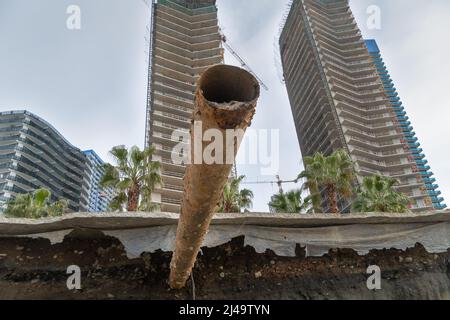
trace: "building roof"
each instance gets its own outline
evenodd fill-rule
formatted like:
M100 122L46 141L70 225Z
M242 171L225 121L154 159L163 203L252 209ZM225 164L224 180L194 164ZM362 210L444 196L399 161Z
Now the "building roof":
M372 39L367 39L369 40L365 40L366 45L368 49L369 53L379 53L380 51L378 46L376 40Z
M35 119L36 120L42 123L48 127L55 133L56 133L57 137L69 146L77 150L77 151L81 151L81 150L69 142L57 129L48 122L42 118L26 110L13 110L11 111L6 111L0 112L0 116L15 115L25 115Z
M100 156L98 156L98 154L93 150L86 150L82 152L84 153L83 154L87 155L91 155L95 158L96 158L97 161L101 163L105 163L104 162Z

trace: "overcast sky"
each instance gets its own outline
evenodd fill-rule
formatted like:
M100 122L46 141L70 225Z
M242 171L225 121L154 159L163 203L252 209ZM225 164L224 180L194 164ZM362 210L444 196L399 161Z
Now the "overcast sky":
M26 109L46 119L72 143L82 149L95 149L104 160L108 160L107 152L112 146L120 144L144 146L147 66L147 45L145 36L150 12L141 0L0 0L0 110ZM444 196L450 193L450 170L447 164L450 154L450 102L448 86L450 73L450 44L448 40L450 31L450 2L446 0L351 0L351 6L365 37L377 40L386 63ZM218 0L220 23L231 44L271 89L267 92L263 91L252 129L278 129L280 137L280 174L283 179L293 179L302 170L301 157L285 87L281 82L274 52L279 26L288 0ZM271 195L278 190L275 184L248 185L255 193L254 211L265 211ZM81 30L71 31L66 28L66 10L69 5L79 5L82 15ZM376 4L381 8L381 30L367 30L367 6ZM239 174L245 174L248 181L272 181L274 176L262 176L260 166L238 166ZM227 54L226 63L237 64L234 58ZM285 190L296 186L286 185Z

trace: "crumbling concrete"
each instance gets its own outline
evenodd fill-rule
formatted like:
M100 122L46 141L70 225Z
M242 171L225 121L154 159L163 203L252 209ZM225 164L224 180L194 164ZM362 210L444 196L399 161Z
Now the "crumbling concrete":
M339 217L327 215L219 214L212 220L210 233L205 241L210 247L203 246L193 272L197 299L450 299L450 245L446 242L450 237L450 215L448 211L426 214L376 214L350 215ZM192 299L192 286L189 280L185 289L173 291L169 289L168 280L172 255L169 241L173 242L177 221L176 215L158 213L106 214L72 214L64 217L34 220L0 218L0 299ZM382 290L372 291L367 289L367 267L377 265L381 268ZM67 288L67 268L72 265L80 266L82 290L72 291ZM155 235L156 229L172 228L173 233L157 236L169 243L149 244L148 236ZM313 257L310 246L317 248L317 240L310 235L322 236L327 241ZM350 247L343 248L347 237L353 239ZM380 230L401 230L394 234L384 233ZM293 253L282 248L290 248L293 243ZM373 231L360 233L361 228ZM130 248L136 251L130 256ZM426 242L427 250L421 242Z
M450 251L439 254L430 254L420 245L403 251L394 249L373 250L367 255L359 256L352 250L331 250L322 257L305 257L304 249L298 246L294 257L280 257L269 251L259 254L252 248L244 245L242 236L216 248L203 248L193 271L196 299L450 299ZM94 239L70 235L61 243L53 245L47 239L3 238L0 243L0 299L193 299L193 293L191 279L183 290L170 290L167 283L171 254L159 251L152 254L144 254L135 259L128 259L122 245L116 238L100 236ZM81 290L69 290L65 284L69 276L66 272L69 265L78 265L81 269ZM377 265L381 270L381 290L368 290L366 283L368 278L367 267Z

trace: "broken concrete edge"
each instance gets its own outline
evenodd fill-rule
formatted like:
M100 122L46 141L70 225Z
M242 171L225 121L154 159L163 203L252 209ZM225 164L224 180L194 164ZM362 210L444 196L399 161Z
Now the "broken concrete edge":
M281 214L259 213L216 214L210 224L214 225L241 225L275 227L301 228L335 226L358 224L394 224L417 223L429 223L450 222L450 210L425 213L409 213L405 214L391 213L379 213L349 214L338 216L327 214ZM72 213L60 217L35 220L27 219L7 218L0 215L0 236L14 236L59 231L70 229L117 230L146 228L151 227L173 225L178 225L179 215L174 213L147 213L143 212L131 213Z
M372 250L395 249L405 251L420 243L429 254L447 252L450 247L450 222L442 222L428 223L384 224L357 224L326 227L296 228L243 225L211 225L209 230L202 244L202 248L215 248L230 242L234 239L242 237L244 242L244 246L252 247L256 253L264 253L268 250L281 257L296 257L298 247L304 248L306 257L321 257L336 249L351 249L361 256L365 256ZM175 237L177 226L173 225L157 226L135 229L109 230L72 229L28 235L4 236L4 239L23 238L39 241L43 239L48 239L51 245L58 245L67 241L73 244L77 240L99 240L106 237L117 239L121 244L129 259L139 258L144 253L154 253L158 251L170 253L175 249ZM0 236L0 254L2 246L2 236Z
M306 256L320 257L328 253L330 249L352 249L360 255L365 255L372 250L392 249L405 250L413 247L418 243L424 246L429 253L445 253L450 247L450 210L426 214L410 214L406 215L390 214L368 214L361 216L332 217L328 215L312 215L304 216L257 214L221 214L216 216L202 246L212 248L226 243L238 237L244 237L244 244L254 248L257 253L263 253L267 250L271 250L279 256L291 257L296 255L296 246L305 248ZM52 245L64 242L66 237L77 238L99 238L107 236L117 239L122 243L129 259L137 258L143 253L153 253L157 251L172 252L174 248L177 223L177 215L166 213L106 214L74 214L58 218L39 220L12 219L0 218L0 243L2 238L20 237L32 239L48 239Z

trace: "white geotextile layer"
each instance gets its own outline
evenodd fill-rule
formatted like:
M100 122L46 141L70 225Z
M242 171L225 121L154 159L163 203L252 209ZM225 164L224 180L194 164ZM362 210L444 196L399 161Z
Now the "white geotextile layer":
M205 247L215 247L228 242L232 239L241 236L245 236L245 244L250 246L260 253L270 249L280 256L294 256L297 243L306 249L307 256L322 256L332 249L350 248L363 255L374 249L387 249L394 248L403 250L413 247L419 242L431 253L445 252L450 246L450 216L448 212L441 212L436 214L399 216L391 214L356 216L349 216L341 218L317 215L300 217L284 216L271 216L258 214L240 215L225 215L216 217L204 241ZM76 229L82 229L95 238L100 230L105 235L117 238L124 246L130 258L138 257L144 252L154 252L158 250L168 252L174 249L177 219L168 214L135 214L126 216L111 215L81 216L72 216L60 219L50 219L42 221L8 220L0 219L0 237L9 237L48 238L52 244L63 242L64 237Z
M446 252L450 245L450 223L439 223L437 224L354 225L302 229L294 228L281 228L250 226L212 226L204 242L204 247L215 247L226 243L239 236L245 236L245 244L254 248L259 253L263 253L268 249L273 250L278 256L295 256L295 249L297 244L306 248L306 256L321 256L328 253L330 249L339 248L352 248L361 255L367 254L371 249L387 249L394 248L403 250L414 247L416 243L422 244L429 253L435 253ZM105 234L119 239L125 247L129 258L139 257L142 252L153 252L157 250L168 251L173 251L176 230L176 226L164 226L149 229L105 231Z

